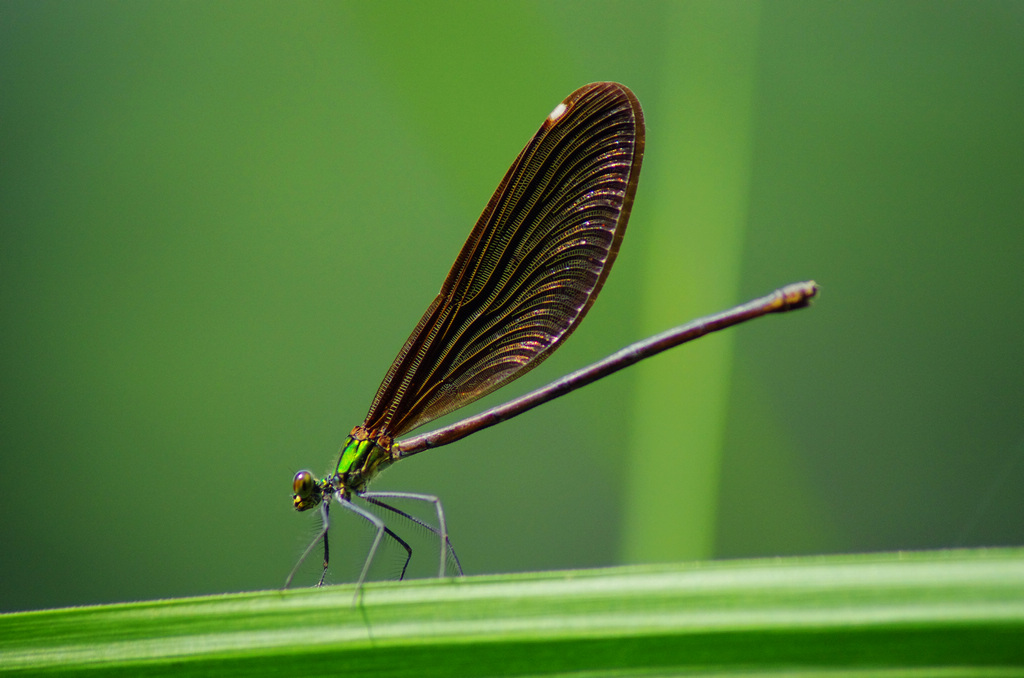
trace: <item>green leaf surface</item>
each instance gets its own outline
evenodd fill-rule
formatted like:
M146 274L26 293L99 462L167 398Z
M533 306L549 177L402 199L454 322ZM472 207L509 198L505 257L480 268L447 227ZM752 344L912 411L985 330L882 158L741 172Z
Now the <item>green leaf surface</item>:
M514 676L816 675L839 676L1024 676L1024 549L945 551L701 563L368 584L355 605L352 586L252 593L15 613L0 616L0 671L44 675L89 671L94 675L187 675Z

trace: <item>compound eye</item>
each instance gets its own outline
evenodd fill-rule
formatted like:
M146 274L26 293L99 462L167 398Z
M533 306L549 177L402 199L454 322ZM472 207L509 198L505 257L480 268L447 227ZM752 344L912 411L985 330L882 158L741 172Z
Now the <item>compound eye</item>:
M315 484L314 476L308 471L301 471L295 474L293 482L293 493L303 499L307 499L312 495Z

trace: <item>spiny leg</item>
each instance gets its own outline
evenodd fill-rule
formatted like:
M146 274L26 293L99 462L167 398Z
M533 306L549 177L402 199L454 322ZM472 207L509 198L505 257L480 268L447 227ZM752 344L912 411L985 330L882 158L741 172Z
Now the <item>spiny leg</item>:
M324 515L325 528L323 534L323 551L324 555L323 562L323 567L321 575L317 584L317 588L322 587L329 567L329 532L326 528L327 520L327 505L325 502L323 515Z
M459 575L463 574L460 562L454 552L449 539L441 501L437 496L424 494L400 492L365 492L358 495L370 502L392 511L409 519L416 523L425 527L440 537L440 555L439 578L443 578L445 574L446 557L447 553L451 553L458 569ZM376 498L383 498L406 499L427 502L434 505L437 513L438 526L436 530L422 521L408 514L382 502L372 501Z
M389 493L365 493L359 496L374 505L388 510L422 527L438 537L442 534L440 530L413 515L375 498L383 494L391 494ZM460 561L450 541L450 538L446 538L446 547L447 553L454 563L459 577L464 575ZM443 577L444 573L439 576Z
M374 526L376 533L372 544L359 577L356 583L356 600L368 573L369 568L385 533L392 538L404 548L407 554L401 575L403 578L412 555L412 549L407 543L385 525L379 517L347 500L339 496L338 500L340 505L368 521Z
M322 525L321 529L317 535L304 551L298 561L289 574L284 585L285 590L289 587L298 570L318 543L322 540L324 545L324 554L323 571L317 586L322 586L327 572L329 557L328 530L329 528L329 497L321 504Z

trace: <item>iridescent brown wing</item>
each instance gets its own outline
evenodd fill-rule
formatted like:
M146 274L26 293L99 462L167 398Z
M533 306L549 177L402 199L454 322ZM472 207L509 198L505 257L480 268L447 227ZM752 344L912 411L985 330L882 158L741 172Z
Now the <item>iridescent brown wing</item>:
M410 336L382 382L363 425L369 430L395 437L480 398L537 366L575 329L593 303L610 270L625 231L638 180L644 145L644 122L639 102L629 89L617 83L593 83L574 92L552 112L506 173L458 256L441 289Z

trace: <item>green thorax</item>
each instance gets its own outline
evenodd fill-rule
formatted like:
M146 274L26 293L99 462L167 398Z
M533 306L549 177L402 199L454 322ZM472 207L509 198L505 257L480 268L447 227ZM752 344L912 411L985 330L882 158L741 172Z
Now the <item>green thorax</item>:
M381 471L393 462L391 454L391 437L384 435L377 435L358 425L352 431L343 446L335 474L339 487L343 491L359 492Z

